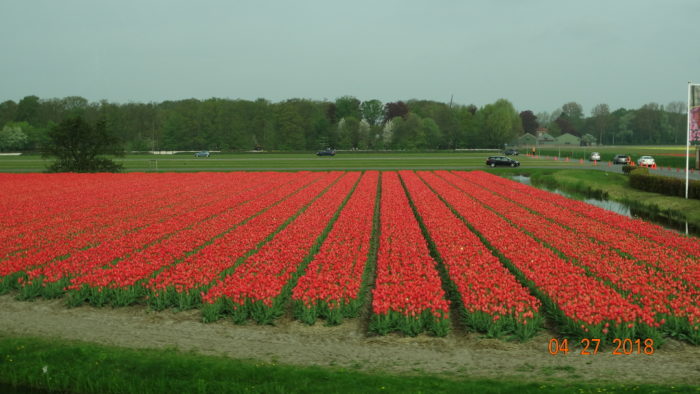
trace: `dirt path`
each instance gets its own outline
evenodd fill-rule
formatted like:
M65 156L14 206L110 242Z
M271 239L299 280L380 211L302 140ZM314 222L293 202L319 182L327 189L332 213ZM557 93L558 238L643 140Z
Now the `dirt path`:
M359 321L350 321L336 327L308 326L284 318L277 326L235 325L229 321L207 324L201 323L199 311L179 312L154 312L144 307L112 308L83 307L70 309L64 306L62 300L15 301L12 295L0 296L0 333L72 339L132 348L155 348L174 347L186 351L192 350L200 353L297 365L314 365L342 367L368 371L379 370L404 373L430 373L459 377L465 376L490 378L511 377L525 380L550 381L572 380L631 384L635 383L700 384L700 348L670 340L653 355L612 355L612 348L608 347L595 356L582 356L577 350L565 355L551 356L546 348L552 334L546 331L524 344L484 338L474 333L465 335L451 334L444 338L421 336L414 338L395 336L367 336Z

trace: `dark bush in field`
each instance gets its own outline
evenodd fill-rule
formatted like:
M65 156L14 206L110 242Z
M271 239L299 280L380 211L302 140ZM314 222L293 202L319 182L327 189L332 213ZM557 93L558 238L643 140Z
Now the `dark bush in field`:
M635 166L628 165L624 165L622 168L623 173L628 174L629 174L634 170L638 168ZM643 168L639 168L640 170Z

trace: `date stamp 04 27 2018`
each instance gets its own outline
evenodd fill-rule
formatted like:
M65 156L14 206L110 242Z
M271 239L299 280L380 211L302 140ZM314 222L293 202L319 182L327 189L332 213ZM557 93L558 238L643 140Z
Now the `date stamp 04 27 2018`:
M612 342L612 355L630 355L637 354L650 355L654 354L654 341L650 338L644 339L614 338ZM584 338L580 340L581 348L579 355L595 355L599 354L601 339L595 338ZM563 339L551 338L548 344L548 350L551 355L566 354L570 352L568 339Z

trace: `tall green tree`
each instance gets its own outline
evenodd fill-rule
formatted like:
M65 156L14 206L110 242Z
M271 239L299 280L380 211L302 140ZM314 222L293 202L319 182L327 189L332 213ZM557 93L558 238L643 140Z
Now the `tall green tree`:
M634 139L633 143L650 144L657 144L661 143L662 135L661 113L662 109L660 105L656 103L649 103L644 105L636 111L631 123L630 127L634 132Z
M475 117L476 109L472 106L457 106L455 109L456 113L457 123L456 133L454 135L450 135L448 130L446 133L451 140L448 140L449 147L453 149L461 147L462 148L474 148L482 146L480 135L477 131L476 115Z
M362 117L371 127L379 125L382 121L384 116L384 108L382 102L376 99L375 99L362 102L360 106Z
M123 166L106 157L107 155L124 156L124 150L120 139L108 131L105 121L99 121L94 125L88 124L81 116L66 119L51 129L48 134L49 142L44 153L44 157L55 157L56 159L49 167L49 172L117 172L122 170Z
M522 124L518 113L509 101L504 99L500 99L493 104L489 104L477 112L478 123L480 128L484 134L484 147L495 148L503 148L505 144L510 142L522 133Z
M609 106L603 103L595 106L592 110L591 115L591 125L592 129L591 131L597 135L597 139L599 144L603 144L604 138L607 132L609 132L612 122Z
M687 103L680 101L675 101L666 105L665 110L668 115L668 120L672 133L670 143L677 144L683 143L687 137L687 119L686 115L687 109Z
M430 100L410 100L407 104L411 113L415 113L425 119L433 119L439 130L440 141L428 142L432 149L455 149L461 133L458 115L459 108L447 104Z
M422 133L425 137L425 144L422 148L433 149L438 149L443 148L444 138L442 131L437 123L431 118L423 118L421 128L422 126Z
M581 105L575 102L570 102L563 105L561 109L562 111L556 121L563 133L570 133L574 135L580 136L582 132L584 118L583 109Z
M17 108L18 104L11 100L8 100L0 103L0 127L5 125L6 123L14 121L16 117Z
M632 143L634 134L631 125L635 115L635 111L621 108L611 113L611 116L615 119L613 128L611 134L610 142L614 145L623 145Z
M342 149L359 149L362 140L360 132L360 122L357 118L350 116L346 116L340 121L338 125L339 143L338 147Z
M393 142L393 147L395 148L408 150L425 149L427 146L426 132L423 120L419 115L410 113L405 117L407 118L396 117L392 120Z
M39 112L40 106L40 98L34 95L24 97L18 104L17 109L15 116L15 120L20 122L24 121L28 122L33 125L37 125L37 116Z
M335 116L338 121L346 117L352 117L356 119L362 119L362 114L360 104L361 104L360 100L352 96L347 95L337 98L335 102Z
M275 105L275 127L274 148L281 150L304 150L306 146L305 132L307 124L299 109L300 109L301 100L295 99L291 99Z

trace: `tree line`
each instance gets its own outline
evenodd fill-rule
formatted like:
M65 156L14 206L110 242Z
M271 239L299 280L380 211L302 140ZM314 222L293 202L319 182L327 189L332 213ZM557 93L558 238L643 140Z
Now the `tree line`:
M275 103L261 98L255 101L214 98L204 100L192 99L154 103L115 103L107 101L91 102L81 97L43 99L32 95L15 102L11 100L0 103L0 151L45 151L50 148L50 132L64 120L78 117L93 125L100 124L107 134L119 139L127 151L174 150L201 150L245 151L255 149L293 151L304 151L328 148L366 150L398 149L409 150L475 148L500 148L524 133L548 132L552 136L569 133L603 144L681 144L685 142L686 124L686 104L676 101L665 106L653 102L636 109L618 109L612 112L607 104L596 105L587 117L579 103L570 102L551 112L534 113L529 110L518 112L508 100L502 99L479 108L473 105L458 105L426 100L410 100L383 103L376 99L363 101L351 96L342 96L330 102L296 98Z

